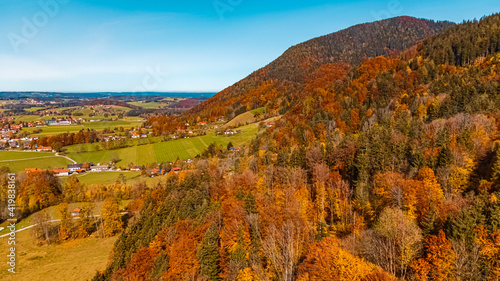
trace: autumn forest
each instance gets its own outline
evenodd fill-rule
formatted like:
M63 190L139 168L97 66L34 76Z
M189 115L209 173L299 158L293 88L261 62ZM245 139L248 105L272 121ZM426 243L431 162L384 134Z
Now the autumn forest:
M500 276L500 13L459 24L403 17L359 25L294 46L273 62L208 100L179 115L171 116L152 115L145 123L154 136L167 136L192 124L232 119L246 112L263 108L263 119L273 118L273 122L260 122L258 133L250 142L238 149L213 143L189 165L177 173L168 173L163 181L153 184L140 183L131 186L120 180L111 185L83 186L75 176L63 184L50 173L36 172L19 178L19 216L23 217L56 204L66 219L68 203L103 201L104 222L63 222L56 231L60 240L71 240L101 232L103 237L119 234L105 270L97 272L92 280L242 280L312 281L317 280L498 280ZM95 134L83 131L77 135L40 138L39 144L50 144L56 141L66 144L94 142ZM122 223L117 217L119 200L131 200L126 209L130 215Z

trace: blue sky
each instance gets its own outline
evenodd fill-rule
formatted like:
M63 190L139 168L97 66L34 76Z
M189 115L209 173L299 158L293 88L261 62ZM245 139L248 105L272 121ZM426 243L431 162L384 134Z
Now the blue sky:
M417 1L397 0L355 1L293 0L281 1L248 0L120 1L93 0L89 1L67 0L0 0L0 91L188 91L200 91L217 92L234 83L278 57L289 47L312 38L334 32L356 24L402 15L458 22L500 12L500 2L491 0L481 1Z

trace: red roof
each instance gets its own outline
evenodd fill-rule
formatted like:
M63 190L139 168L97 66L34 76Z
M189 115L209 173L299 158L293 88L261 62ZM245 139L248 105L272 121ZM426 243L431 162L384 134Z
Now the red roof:
M56 173L68 173L71 171L68 169L54 169L53 172Z

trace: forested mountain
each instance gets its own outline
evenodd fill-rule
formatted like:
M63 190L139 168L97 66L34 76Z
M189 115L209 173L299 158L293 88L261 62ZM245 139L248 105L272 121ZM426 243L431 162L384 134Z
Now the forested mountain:
M356 27L293 47L281 58L186 114L175 118L157 117L149 121L158 135L185 125L185 121L229 117L240 111L265 106L267 116L280 116L273 127L262 126L257 137L238 153L212 145L189 172L168 177L165 183L147 189L134 199L135 216L119 238L108 269L96 275L95 280L425 280L498 280L500 276L500 57L500 14L454 26L404 17ZM335 45L343 39L351 43Z
M281 56L265 67L253 73L245 79L226 89L204 103L192 109L189 113L200 115L206 118L224 115L232 118L237 113L262 106L278 97L271 95L260 98L263 92L278 91L280 96L291 99L291 94L299 92L303 89L305 83L321 65L336 63L355 66L359 64L365 59L370 57L394 55L414 45L421 40L437 34L453 24L449 22L437 22L404 16L371 23L362 24L334 33L310 40L292 47Z

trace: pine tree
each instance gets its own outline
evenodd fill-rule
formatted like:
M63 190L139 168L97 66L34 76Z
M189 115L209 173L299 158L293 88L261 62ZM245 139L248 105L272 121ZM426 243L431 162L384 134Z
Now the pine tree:
M422 220L421 226L422 228L424 237L426 237L430 235L435 234L436 223L437 213L435 209L434 205L431 200L429 208L429 210L424 216Z
M220 260L218 246L218 235L219 237L217 226L215 223L212 223L206 232L204 236L201 244L198 249L197 256L201 267L200 271L202 276L206 277L209 281L220 280L219 273L220 272L219 263Z
M491 180L494 184L495 185L500 185L500 149L499 147L496 151L494 164L492 168L492 175Z

